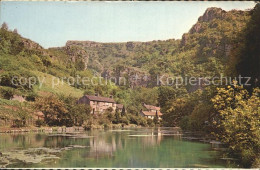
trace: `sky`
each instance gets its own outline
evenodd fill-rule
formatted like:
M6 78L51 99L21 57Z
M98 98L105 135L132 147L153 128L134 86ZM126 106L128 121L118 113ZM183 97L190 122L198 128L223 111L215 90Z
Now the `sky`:
M19 34L40 44L45 48L63 46L69 40L85 40L101 42L116 42L139 41L165 40L174 38L179 39L196 23L198 19L205 11L209 7L219 7L225 10L238 9L243 10L253 8L255 4L253 1L249 2L245 1L214 1L196 1L187 1L163 2L154 1L140 2L134 1L122 2L99 2L95 1L75 2L64 2L60 1L52 2L34 2L26 1L22 2L0 1L0 23L6 22L11 30L17 28Z

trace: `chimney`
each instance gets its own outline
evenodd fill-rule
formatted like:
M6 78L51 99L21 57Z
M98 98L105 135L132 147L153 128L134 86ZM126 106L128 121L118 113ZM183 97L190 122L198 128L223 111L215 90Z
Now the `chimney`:
M111 98L112 100L113 96L111 94L109 98Z
M99 96L99 94L97 93L95 93L95 96Z

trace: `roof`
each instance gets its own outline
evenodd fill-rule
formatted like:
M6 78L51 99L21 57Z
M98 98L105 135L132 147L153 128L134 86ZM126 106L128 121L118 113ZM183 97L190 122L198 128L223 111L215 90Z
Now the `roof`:
M94 101L98 101L111 103L115 103L114 99L112 98L97 96L85 95L89 100Z
M156 116L156 112L142 111L142 113L146 116ZM162 113L158 111L158 113L157 111L158 116L162 116Z
M149 110L155 110L160 111L160 107L157 107L152 105L148 105L144 104L144 107Z
M124 105L122 104L117 104L116 107L120 109L123 109Z

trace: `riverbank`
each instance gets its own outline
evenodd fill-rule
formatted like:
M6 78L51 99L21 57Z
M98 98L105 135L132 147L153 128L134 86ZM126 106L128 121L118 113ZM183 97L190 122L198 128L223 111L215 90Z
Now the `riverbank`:
M136 124L123 125L123 126L120 124L112 124L108 126L97 125L89 127L33 127L35 126L29 127L16 128L6 127L0 127L0 133L13 133L30 132L60 132L58 133L67 132L76 132L88 130L95 129L113 129L130 128L140 128L143 126L134 125Z

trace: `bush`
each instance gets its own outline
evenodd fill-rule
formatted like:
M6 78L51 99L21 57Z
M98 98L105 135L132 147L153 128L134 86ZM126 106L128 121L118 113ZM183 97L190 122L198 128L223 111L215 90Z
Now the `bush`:
M146 119L146 118L139 116L140 120L140 125L146 127L148 126Z
M0 84L1 86L5 86L14 88L23 90L27 91L26 90L30 91L33 90L32 85L37 85L39 84L38 79L37 79L35 74L30 73L28 70L21 68L14 71L12 71L4 72L1 76L1 80ZM32 84L29 83L29 78L32 78L31 81Z
M180 126L182 130L190 130L191 129L190 126L190 120L189 116L185 116L181 119L180 124Z
M216 96L212 100L214 107L217 111L221 118L219 122L215 122L216 126L220 129L219 133L215 133L216 137L229 145L231 152L237 154L242 161L243 167L251 167L254 161L259 158L260 148L260 123L259 125L260 118L260 114L259 110L260 102L259 95L260 91L259 88L254 89L254 93L250 96L247 90L243 89L243 86L234 85L234 88L229 86L226 88L219 88Z
M213 107L210 105L206 103L201 103L196 106L189 117L189 125L188 129L191 130L196 131L200 131L204 129L205 127L205 122L209 120L209 115L212 111Z
M16 93L15 89L8 87L1 87L0 90L0 96L4 98L5 99L9 100L13 97L14 93L15 95Z
M45 120L48 125L52 126L56 125L59 126L66 125L62 123L66 122L63 120L68 118L67 112L68 113L66 106L63 101L62 101L57 97L53 95L49 95L51 96L37 98L35 104L35 108L43 112L45 116Z
M22 120L17 119L13 120L13 124L12 127L16 128L25 127L26 123Z
M44 120L38 119L39 120L35 120L37 121L35 122L37 127L40 127L45 125L45 124Z
M129 124L129 119L128 121L127 117L123 116L125 117L121 117L120 122L127 125Z
M153 120L148 118L147 121L147 125L150 127L154 127L155 125L153 121Z
M16 115L15 115L17 119L16 118L13 122L13 127L18 127L18 128L27 126L26 122L28 119L29 117L30 119L30 113L29 115L28 110L26 110L21 107L18 107L20 108L16 111Z
M29 101L35 101L38 96L39 95L35 92L31 92L26 96L26 100Z

